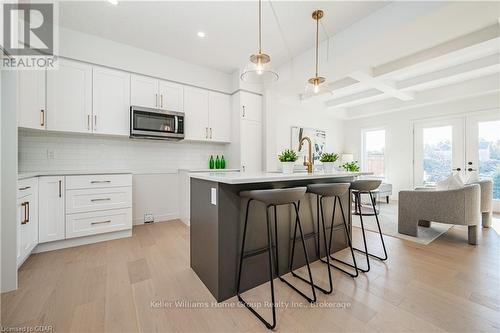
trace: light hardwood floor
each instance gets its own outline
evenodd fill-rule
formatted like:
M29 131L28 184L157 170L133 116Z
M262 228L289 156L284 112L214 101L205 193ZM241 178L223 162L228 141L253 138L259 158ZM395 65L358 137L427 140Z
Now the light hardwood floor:
M2 327L49 325L57 332L246 332L267 330L249 311L239 306L235 298L220 304L226 307L204 307L214 301L211 295L189 266L189 228L179 221L136 226L131 238L32 255L20 269L19 290L2 295ZM328 296L318 293L318 305L312 307L279 280L275 280L277 302L295 302L303 307L279 308L277 330L285 332L305 331L380 332L453 332L500 331L500 223L497 219L494 228L482 229L480 246L467 245L467 233L465 228L454 227L434 242L426 246L390 237L385 237L390 260L385 263L372 260L372 271L353 279L337 271L334 272L334 294ZM270 300L268 283L244 293L250 302ZM326 283L326 267L316 262L313 266L313 274L319 283ZM176 307L171 301L192 302L188 308ZM360 244L361 236L359 229L354 228L355 243ZM369 232L370 245L376 246L375 235ZM288 276L295 284L300 282ZM302 284L304 291L310 291Z

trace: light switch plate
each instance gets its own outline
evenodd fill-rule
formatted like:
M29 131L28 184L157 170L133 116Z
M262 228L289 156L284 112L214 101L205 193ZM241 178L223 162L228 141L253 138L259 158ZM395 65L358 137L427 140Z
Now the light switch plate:
M213 205L217 205L217 189L215 188L211 188L211 204Z

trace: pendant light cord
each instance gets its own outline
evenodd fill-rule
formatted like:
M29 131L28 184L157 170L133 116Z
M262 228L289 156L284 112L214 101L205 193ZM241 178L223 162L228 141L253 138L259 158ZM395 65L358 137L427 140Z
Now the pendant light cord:
M259 0L259 40L259 54L263 53L262 52L261 43L261 28L262 22L261 11L262 13L261 6L261 0Z
M319 43L318 45L319 37L319 17L316 17L316 23L317 21L316 28L316 75L314 76L318 77L318 59L319 59L318 55L318 51Z

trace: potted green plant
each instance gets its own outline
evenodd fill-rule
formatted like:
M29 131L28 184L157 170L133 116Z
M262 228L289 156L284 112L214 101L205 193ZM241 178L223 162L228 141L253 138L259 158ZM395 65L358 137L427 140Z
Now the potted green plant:
M356 172L360 171L360 168L358 164L358 161L351 161L353 162L348 162L342 165L342 167L345 171L352 172Z
M337 161L339 157L338 154L332 153L323 153L320 158L321 163L322 162L325 174L326 173L332 173L334 169L334 165L336 161Z
M286 174L290 174L293 173L295 162L298 158L296 152L290 149L285 149L278 157L278 158L281 163L282 168L282 172Z

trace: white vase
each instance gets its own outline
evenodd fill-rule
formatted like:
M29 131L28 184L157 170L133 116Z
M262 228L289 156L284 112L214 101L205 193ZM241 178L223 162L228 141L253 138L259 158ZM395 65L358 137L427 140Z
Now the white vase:
M294 168L295 162L281 162L282 169L282 173L287 174L292 174L294 170Z
M324 171L326 173L333 173L334 169L335 162L322 162Z

